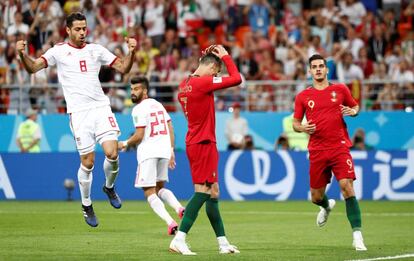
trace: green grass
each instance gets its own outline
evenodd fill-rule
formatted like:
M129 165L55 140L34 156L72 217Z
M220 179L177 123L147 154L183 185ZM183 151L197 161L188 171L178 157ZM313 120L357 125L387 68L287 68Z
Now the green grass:
M241 250L241 254L224 256L218 254L217 243L203 208L188 237L192 250L198 253L197 260L314 260L342 260L370 258L414 253L414 204L410 202L376 202L364 201L360 202L363 218L363 232L368 252L357 252L351 247L352 233L346 217L344 202L339 202L332 213L326 226L322 228L316 228L315 220L318 208L309 202L293 201L289 202L252 201L248 202L221 202L221 209L228 239ZM83 220L79 202L27 202L1 201L0 206L0 260L178 260L184 257L168 252L168 247L172 237L167 235L166 225L152 212L146 202L138 201L126 201L120 210L112 209L107 202L94 202L94 208L100 222L98 228L90 228Z

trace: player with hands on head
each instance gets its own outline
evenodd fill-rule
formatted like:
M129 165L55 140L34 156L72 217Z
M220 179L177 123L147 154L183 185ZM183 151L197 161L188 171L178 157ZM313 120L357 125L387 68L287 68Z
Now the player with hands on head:
M195 192L187 204L185 213L177 233L170 244L170 251L179 253L185 255L194 255L197 253L192 252L186 242L186 236L193 225L198 215L200 208L205 204L208 218L217 238L220 254L240 253L236 246L230 244L226 237L223 222L220 213L218 203L219 192L218 177L218 159L219 157L216 144L214 91L239 85L241 82L241 77L239 72L231 57L223 46L219 45L213 45L205 49L199 61L199 65L195 72L187 77L180 83L178 93L178 98L188 123L188 131L186 137L186 152L189 160L191 173ZM225 77L218 76L223 62L227 68L229 76Z
M49 66L56 65L59 80L62 86L68 113L70 117L70 127L75 139L81 162L78 172L78 178L81 196L83 213L86 223L94 228L99 224L93 209L91 197L92 172L95 164L95 146L97 142L102 146L105 156L103 167L106 179L103 190L108 197L110 204L115 208L121 208L122 202L114 188L114 183L119 171L118 143L117 141L120 131L114 115L111 110L109 99L104 93L98 77L99 72L102 65L108 65L122 73L128 73L132 67L137 41L132 38L127 38L129 52L124 58L120 59L101 45L86 42L87 30L86 17L81 13L77 12L66 16L66 32L68 36L68 42L59 43L49 49L39 58L33 59L26 52L27 42L22 40L16 42L16 46L18 54L26 70L31 74Z
M348 116L354 117L358 114L359 106L352 96L347 86L343 84L332 84L328 82L327 77L328 70L325 59L318 53L309 58L310 73L313 79L313 86L309 87L301 92L296 96L294 114L293 129L298 132L305 132L311 135L308 143L310 166L310 187L312 202L321 207L316 220L317 226L321 227L325 225L332 210L336 203L334 199L328 199L325 193L326 187L331 181L332 174L336 177L346 204L346 211L348 219L353 230L353 246L358 252L367 250L364 244L361 229L362 225L360 209L353 186L353 181L356 179L352 157L349 149L352 145L348 134L346 124L343 117ZM305 114L308 121L305 125L301 123Z
M136 104L132 111L132 118L136 129L133 135L127 141L118 141L118 149L125 150L127 146L138 145L137 150L137 155L138 167L136 172L135 187L143 189L145 197L153 210L160 218L166 222L168 229L167 231L169 235L175 234L178 228L178 224L176 222L167 211L163 202L164 201L173 208L181 219L184 214L184 208L178 201L173 192L164 187L166 182L169 180L168 173L168 167L173 170L176 166L174 150L174 129L169 115L163 105L154 99L148 97L149 89L149 83L147 78L139 76L135 76L130 79L131 87L131 101Z

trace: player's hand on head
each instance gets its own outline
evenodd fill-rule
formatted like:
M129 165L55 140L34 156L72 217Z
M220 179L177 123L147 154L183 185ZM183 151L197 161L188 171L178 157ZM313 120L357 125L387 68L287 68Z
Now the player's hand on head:
M203 51L202 50L202 55L204 55L212 52L217 45L211 45L208 47Z
M131 52L134 51L137 45L137 43L136 39L132 38L125 37L125 41L128 45L129 52L130 50Z
M21 54L25 52L27 43L25 40L20 40L16 42L16 49L19 54Z
M221 58L226 55L228 55L228 53L226 49L221 45L217 45L217 47L216 45L212 51L212 53L219 57L220 58Z

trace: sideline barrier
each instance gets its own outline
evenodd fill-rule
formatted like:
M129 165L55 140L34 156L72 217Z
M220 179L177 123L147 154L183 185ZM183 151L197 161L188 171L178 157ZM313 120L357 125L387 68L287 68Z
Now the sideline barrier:
M282 151L274 152L256 150L251 152L242 151L220 152L219 176L221 199L228 200L305 200L309 198L309 186L307 153ZM5 153L0 155L0 199L33 200L65 200L68 196L62 182L67 178L75 180L75 188L72 195L76 201L80 198L77 182L77 171L80 163L77 153L45 153L33 154ZM414 150L400 151L352 151L357 178L355 184L356 195L358 199L374 200L414 200ZM136 170L136 154L132 152L120 153L120 173L116 184L117 190L121 197L126 200L144 199L142 190L133 187ZM166 185L176 194L177 198L185 200L189 199L193 192L188 162L184 152L176 152L177 168L169 173L170 183ZM93 179L92 194L92 200L102 200L107 198L101 190L104 183L104 175L102 170L103 154L97 153ZM336 180L328 189L328 195L333 198L340 199L340 193Z

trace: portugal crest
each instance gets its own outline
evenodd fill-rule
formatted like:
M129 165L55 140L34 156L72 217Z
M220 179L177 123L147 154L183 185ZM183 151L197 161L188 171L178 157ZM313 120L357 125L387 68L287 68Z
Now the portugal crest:
M336 102L337 100L337 93L334 91L332 91L331 94L331 100L332 102Z

